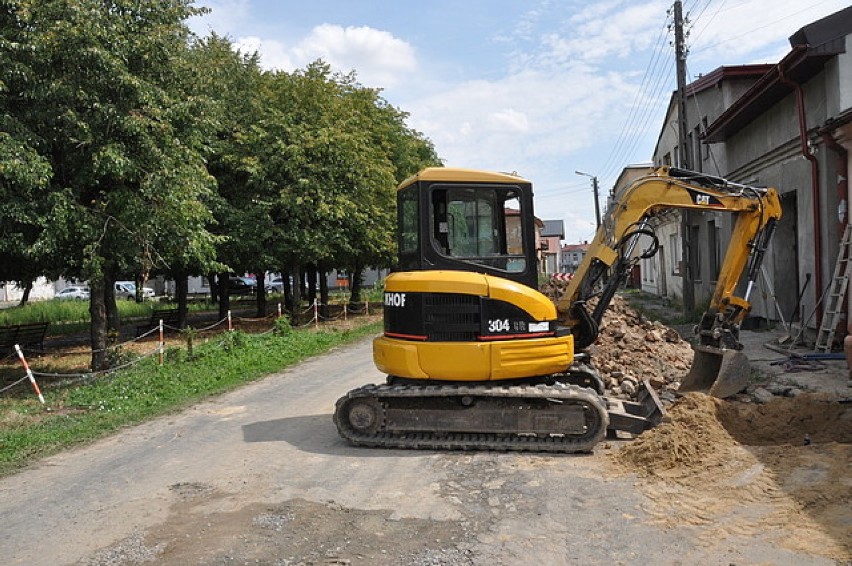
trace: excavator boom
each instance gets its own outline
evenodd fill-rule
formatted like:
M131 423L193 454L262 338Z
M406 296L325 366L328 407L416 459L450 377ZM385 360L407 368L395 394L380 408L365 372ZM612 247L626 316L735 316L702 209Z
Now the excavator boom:
M699 338L691 371L680 390L685 391L703 390L722 398L740 391L748 377L748 367L738 340L739 326L750 310L749 298L776 223L781 218L781 205L776 189L753 187L730 182L720 178L673 168L663 168L637 180L623 192L598 230L582 264L557 304L563 322L573 328L578 348L582 349L594 343L602 317L618 287L637 258L647 258L655 254L660 245L647 220L659 213L673 209L712 211L734 214L735 219L731 237L709 306L696 330ZM735 295L744 270L747 275L743 296ZM595 296L598 300L594 311L589 313L585 304ZM651 245L637 254L636 249L643 238Z

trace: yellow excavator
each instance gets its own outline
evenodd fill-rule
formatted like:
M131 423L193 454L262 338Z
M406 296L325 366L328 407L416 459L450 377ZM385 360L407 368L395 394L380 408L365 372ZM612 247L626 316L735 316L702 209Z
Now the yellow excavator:
M726 212L735 215L733 232L709 308L696 328L695 360L680 390L703 390L722 397L743 389L749 368L738 339L739 325L750 311L749 297L781 208L775 189L751 187L694 172L664 167L635 181L610 208L585 257L562 297L555 303L538 290L538 266L532 183L515 175L455 168L427 168L402 182L397 190L398 263L384 283L384 332L372 342L376 367L388 376L385 384L369 384L348 392L337 401L334 420L341 435L354 445L391 448L588 452L610 432L640 433L658 424L664 414L660 400L644 379L635 402L608 397L586 351L596 340L604 312L633 265L657 252L660 245L648 219L671 208ZM744 270L747 274L743 297L734 295Z

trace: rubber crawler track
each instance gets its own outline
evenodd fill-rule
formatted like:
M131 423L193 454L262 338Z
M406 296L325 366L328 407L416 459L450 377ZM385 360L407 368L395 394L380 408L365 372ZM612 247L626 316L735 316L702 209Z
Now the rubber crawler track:
M589 452L605 437L609 419L604 402L594 391L573 385L558 384L554 385L495 387L471 386L438 386L374 385L370 384L350 391L337 401L334 420L341 436L355 446L409 449L519 451L568 453ZM355 430L349 422L349 407L352 402L370 398L382 408L384 400L395 398L412 398L459 397L463 396L507 398L521 400L538 400L545 399L564 404L583 405L591 409L589 428L583 435L523 435L442 431L438 433L428 432L397 432L384 430L384 423L378 423L376 432L369 433Z

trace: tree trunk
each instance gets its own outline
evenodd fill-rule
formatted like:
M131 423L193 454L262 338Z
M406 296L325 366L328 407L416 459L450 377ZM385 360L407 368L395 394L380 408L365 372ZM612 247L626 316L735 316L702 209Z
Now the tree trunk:
M211 301L214 304L218 304L219 296L220 295L215 273L211 273L207 275L208 284L210 289Z
M28 281L24 288L24 292L20 301L19 306L23 306L27 304L31 292L33 287L33 281Z
M105 365L106 357L105 353L106 343L107 325L104 296L104 279L102 277L90 279L90 304L89 308L91 321L90 328L90 337L92 353L90 367L92 371L97 371L105 369Z
M145 282L144 278L140 275L137 274L135 278L135 295L134 299L136 303L141 303L144 299L143 291L143 287Z
M293 292L291 284L292 275L290 269L284 269L281 271L282 275L282 289L284 297L285 309L292 312L293 310Z
M301 291L303 282L303 278L300 266L296 265L292 270L293 278L293 298L292 311L294 315L298 315L301 307Z
M361 293L363 281L363 268L357 265L350 275L351 281L350 286L351 292L350 299L350 303L354 309L360 309Z
M178 327L183 328L187 327L188 304L188 276L184 273L179 273L175 278L175 291L177 303L178 315Z
M311 265L306 267L307 283L307 298L311 305L316 298L317 294L317 270L315 266Z
M217 286L219 298L218 304L219 308L219 320L222 320L226 318L230 309L230 297L228 281L229 281L229 272L223 272L218 274L217 279Z
M116 303L115 292L115 285L116 277L114 271L108 269L103 276L103 296L106 321L107 338L110 345L116 342L120 333L120 318Z
M256 304L257 308L256 315L258 318L262 318L266 316L267 301L265 285L265 271L261 271L256 274Z
M320 313L322 317L326 319L330 318L329 299L329 291L327 277L324 268L320 265L316 275L319 275L320 291Z

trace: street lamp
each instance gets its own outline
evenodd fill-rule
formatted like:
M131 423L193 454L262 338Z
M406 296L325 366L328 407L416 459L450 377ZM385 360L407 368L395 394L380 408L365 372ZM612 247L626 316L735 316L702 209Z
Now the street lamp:
M599 206L598 191L598 178L595 176L590 174L575 170L575 173L579 175L588 177L592 179L592 184L593 188L595 209L596 221L596 227L599 228L601 224L601 219Z

